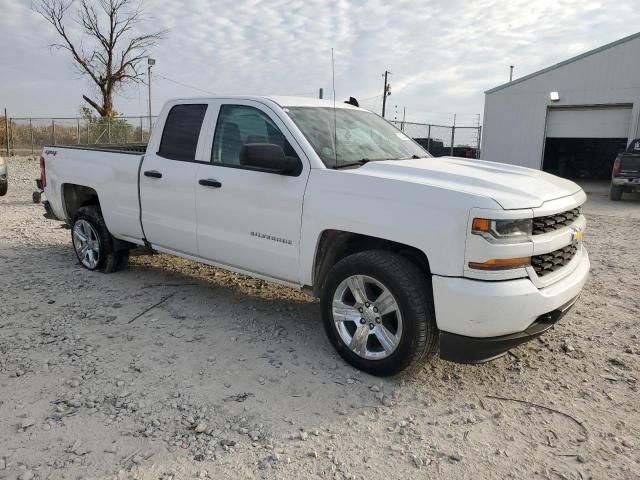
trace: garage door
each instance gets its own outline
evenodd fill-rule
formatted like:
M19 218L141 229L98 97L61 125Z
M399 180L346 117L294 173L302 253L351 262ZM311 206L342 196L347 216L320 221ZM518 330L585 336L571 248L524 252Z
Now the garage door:
M547 116L546 138L627 138L631 119L631 107L617 107L567 108L549 108Z

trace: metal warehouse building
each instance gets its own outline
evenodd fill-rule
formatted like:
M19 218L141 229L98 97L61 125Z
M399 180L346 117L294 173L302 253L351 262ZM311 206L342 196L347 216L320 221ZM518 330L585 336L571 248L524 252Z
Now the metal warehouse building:
M484 124L481 155L483 159L541 169L564 177L602 179L609 178L614 158L632 139L640 136L639 122L640 106L640 33L638 33L489 90L485 92Z

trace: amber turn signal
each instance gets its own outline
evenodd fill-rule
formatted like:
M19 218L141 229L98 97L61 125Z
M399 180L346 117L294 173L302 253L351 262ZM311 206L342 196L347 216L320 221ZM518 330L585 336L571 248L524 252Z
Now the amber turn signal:
M519 258L497 259L491 259L484 262L469 262L469 267L474 269L483 270L502 270L526 267L526 266L530 265L530 257L517 257Z
M490 221L489 219L481 218L474 218L472 224L472 231L475 232L489 232L490 226Z

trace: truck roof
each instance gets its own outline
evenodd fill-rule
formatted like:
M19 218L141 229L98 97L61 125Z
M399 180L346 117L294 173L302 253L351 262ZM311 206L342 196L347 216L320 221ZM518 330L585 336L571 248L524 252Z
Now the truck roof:
M333 100L319 99L307 97L283 96L266 96L244 95L217 95L219 96L197 97L193 97L174 99L173 101L215 100L226 99L246 100L263 101L268 100L282 107L318 107L333 108L334 104ZM344 103L344 101L336 99L335 108L356 109L360 109L349 104Z

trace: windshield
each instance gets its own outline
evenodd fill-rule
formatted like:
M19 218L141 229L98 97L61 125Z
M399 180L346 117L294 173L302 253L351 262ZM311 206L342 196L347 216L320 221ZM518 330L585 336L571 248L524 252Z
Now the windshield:
M402 132L377 115L363 110L323 107L287 107L285 110L305 136L325 165L330 168L381 160L391 160L430 157L430 154ZM335 146L337 143L337 156Z

